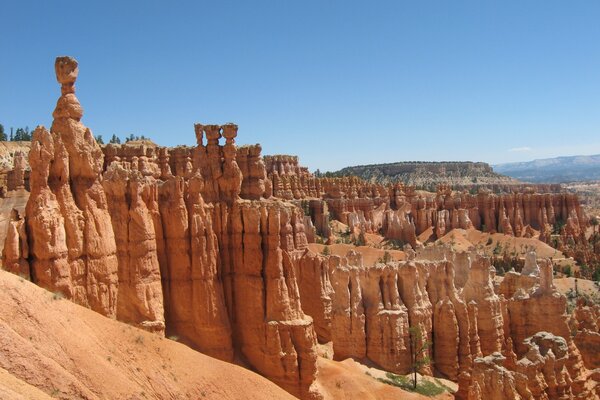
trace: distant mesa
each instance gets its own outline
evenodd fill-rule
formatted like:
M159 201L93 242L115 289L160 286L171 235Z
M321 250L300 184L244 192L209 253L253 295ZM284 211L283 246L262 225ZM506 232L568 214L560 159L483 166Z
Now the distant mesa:
M595 155L584 155L541 159L525 162L506 163L495 165L493 170L519 180L526 182L539 183L561 183L581 181L593 181L600 180L600 154Z
M468 161L460 162L456 161L447 162L406 161L393 163L350 166L332 173L332 176L357 176L371 183L387 184L399 182L420 187L430 186L434 189L437 184L449 184L455 187L462 187L474 185L497 185L516 184L521 183L510 177L495 172L489 164L482 162L472 162Z

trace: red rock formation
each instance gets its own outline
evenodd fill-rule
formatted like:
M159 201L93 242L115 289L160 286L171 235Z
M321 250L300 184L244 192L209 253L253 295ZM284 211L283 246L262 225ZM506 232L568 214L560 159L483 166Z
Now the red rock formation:
M316 340L311 319L305 316L300 304L300 294L291 260L296 250L290 208L282 203L266 201L261 202L237 201L227 213L226 203L221 204L220 215L227 216L227 224L221 219L216 234L221 237L221 250L230 256L223 259L223 268L226 296L232 320L236 345L254 368L295 395L308 396L316 371Z
M493 399L569 399L578 398L593 399L598 397L593 391L586 391L582 393L575 393L568 366L569 360L569 347L565 339L547 332L539 332L523 341L526 350L523 357L516 362L512 369L508 368L509 361L499 353L475 360L466 398L470 400ZM459 393L466 393L463 385Z
M465 302L469 303L474 302L476 309L476 313L478 334L483 355L489 355L495 352L501 351L504 337L502 312L501 307L501 300L494 291L490 271L491 266L488 258L478 256L471 261L471 268L468 279L462 293Z
M176 334L185 343L208 354L231 361L236 351L251 366L297 396L310 397L316 370L316 340L312 319L303 313L293 263L307 247L303 213L292 204L260 199L270 194L259 145L242 149L245 178L237 162L236 125L196 125L198 147L164 150L145 143L106 146L106 162L90 131L80 121L83 112L73 92L78 63L70 58L57 58L56 69L63 95L59 99L51 132L39 127L34 133L30 155L32 190L26 210L27 236L22 221L11 222L5 254L5 265L16 272L28 272L27 257L31 260L32 279L49 290L60 291L68 298L108 316L160 333ZM225 137L225 145L219 145L220 136ZM243 196L253 200L239 199L243 188ZM203 143L205 133L209 142Z
M245 199L257 200L263 197L270 197L266 194L267 188L271 184L267 182L267 176L264 162L261 158L261 146L257 143L256 145L240 147L237 152L237 161L243 176L241 191L240 196Z
M588 305L585 299L582 298L578 300L577 306L571 319L572 323L571 331L575 333L574 341L581 354L585 367L589 369L595 369L600 368L600 307L596 305Z
M13 169L7 173L7 190L16 190L25 188L28 186L26 180L28 181L28 166L25 155L24 151L15 151L13 158Z
M546 367L533 368L537 371L544 369L544 374L554 374L545 378L551 381L547 389L544 384L530 387L537 399L536 393L543 391L551 398L566 398L572 395L579 398L593 398L590 386L586 383L586 373L580 353L573 341L566 313L566 298L557 291L552 282L552 266L549 260L538 260L539 268L539 282L530 287L530 275L522 276L526 283L519 283L519 287L508 301L507 307L509 322L509 332L517 356L533 357L529 355L534 342L543 348L539 350L545 358L542 362ZM546 348L552 348L543 337L535 338L539 332L546 332L561 338L560 355L558 348L554 348L552 356L546 357ZM555 365L559 369L554 372L549 372L548 368L554 369ZM531 380L531 371L526 373ZM535 339L525 340L531 336ZM567 378L567 383L561 382ZM561 378L556 377L557 372ZM534 269L528 266L528 270Z
M28 260L29 256L29 247L26 234L24 220L17 211L13 209L8 225L8 229L2 254L2 264L4 269L27 279L31 279L30 272L30 268Z
M34 133L30 155L32 189L24 220L15 215L9 226L3 257L5 268L31 276L35 282L108 316L157 332L178 335L181 341L205 353L226 360L240 359L299 398L315 397L316 343L332 341L335 359L352 357L369 361L389 371L406 374L411 368L412 339L432 343L422 356L431 356L433 364L422 367L422 374L437 372L461 383L457 398L593 398L593 388L586 380L588 367L597 365L594 356L581 357L576 345L585 350L596 345L598 313L580 308L572 320L576 340L571 339L564 299L553 287L551 263L529 254L522 274L508 273L496 290L493 284L493 268L488 260L474 253L454 253L451 248L435 247L406 252L407 260L364 266L361 253L350 251L345 257L318 255L309 251L307 235L329 237L329 220L333 217L349 225L354 232L385 232L387 237L418 245L417 234L431 228L439 237L451 229L470 227L519 235L548 232L552 223L565 220L564 240L579 240L587 223L575 196L564 194L456 194L443 185L434 196L425 196L404 185L380 186L353 178L315 178L293 158L281 156L261 160L259 145L236 148L237 125L195 125L198 147L158 148L146 142L104 147L106 159L89 130L80 121L83 112L73 92L78 64L71 58L58 58L56 69L62 90L50 132L40 126Z
M466 304L459 296L454 284L454 265L449 261L430 264L429 269L430 270L427 287L429 298L433 306L433 353L434 364L436 369L450 379L457 380L460 371L469 369L472 365L471 340L471 328Z
M117 308L117 318L122 321L137 325L145 329L163 334L165 330L162 285L157 253L156 236L152 215L143 198L146 191L156 202L156 183L152 177L144 177L138 170L126 171L120 166L114 163L104 175L103 185L106 195L117 247L119 284Z
M64 295L105 315L115 318L117 309L117 292L118 288L116 246L105 194L101 182L103 155L90 130L81 123L82 109L74 93L74 86L78 71L77 62L70 57L58 57L56 63L56 76L62 87L62 96L57 101L51 133L39 126L34 132L30 156L32 192L25 210L31 247L31 262L34 281L52 291L61 291Z
M466 398L469 400L502 400L511 399L520 400L522 399L533 400L534 398L528 389L527 384L523 375L514 373L503 366L505 359L500 353L495 353L475 360L471 379Z

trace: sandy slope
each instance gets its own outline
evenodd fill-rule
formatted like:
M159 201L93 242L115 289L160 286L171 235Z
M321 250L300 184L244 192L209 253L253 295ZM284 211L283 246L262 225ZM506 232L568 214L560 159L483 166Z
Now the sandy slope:
M333 244L327 246L331 254L344 257L351 250L360 252L363 256L363 262L365 266L375 265L385 254L386 250L365 246L355 246L351 244ZM393 260L401 261L405 259L405 252L398 250L387 250ZM309 243L308 248L312 251L318 254L322 254L325 245L314 243Z
M395 400L399 399L414 400L421 400L432 399L429 397L405 391L397 387L380 382L372 376L367 375L365 371L375 371L368 368L351 359L338 362L319 357L318 362L318 376L317 381L319 390L324 396L325 400ZM434 399L454 399L453 395L446 393L446 394L435 396Z
M0 399L23 400L48 400L53 398L39 389L21 380L4 369L0 367Z
M581 293L586 294L593 297L600 298L600 288L593 281L589 280L581 279L577 279L577 284L578 292ZM555 278L553 281L554 286L562 293L567 294L571 289L574 293L575 287L575 278L563 278Z
M492 234L474 229L454 229L438 240L443 243L453 243L455 250L464 251L471 247L477 247L484 251L486 254L491 255L498 244L502 255L505 251L510 254L514 254L524 255L529 249L534 249L540 258L547 258L551 257L555 260L561 260L566 258L562 253L536 238L532 238L516 237L499 233Z
M54 295L15 275L0 270L0 399L46 399L44 392L54 398L75 399L264 399L293 398L268 380L246 369L208 357L172 340L166 339L109 319Z

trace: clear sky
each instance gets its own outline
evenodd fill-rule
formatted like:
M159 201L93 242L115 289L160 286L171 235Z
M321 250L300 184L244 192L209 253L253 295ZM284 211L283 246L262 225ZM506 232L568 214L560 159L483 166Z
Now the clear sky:
M600 1L296 1L122 1L0 0L0 122L7 128L51 124L51 114L60 91L52 70L55 56L70 55L79 60L80 70L77 93L85 111L83 122L97 135L147 135L160 145L195 144L193 123L238 123L238 143L262 143L264 154L297 154L310 169L332 170L351 165L409 160L470 160L496 163L566 155L600 153Z

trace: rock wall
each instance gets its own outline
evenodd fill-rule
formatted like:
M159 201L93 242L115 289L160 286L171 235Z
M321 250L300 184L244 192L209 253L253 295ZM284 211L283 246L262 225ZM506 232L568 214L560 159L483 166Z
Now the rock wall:
M493 233L498 232L514 236L529 237L535 233L542 241L549 242L554 227L564 225L562 242L572 241L580 243L585 241L584 232L589 223L576 194L560 192L553 186L524 186L512 187L508 193L496 194L487 189L481 189L475 194L466 191L454 192L449 185L439 184L435 194L416 190L412 187L400 183L383 185L367 182L355 176L336 178L323 178L313 176L298 165L297 157L287 156L273 156L268 159L267 173L273 184L273 195L280 198L297 200L318 198L327 204L332 218L336 219L356 230L381 234L390 239L398 239L414 245L418 236L430 229L434 232L433 238L439 238L453 229L476 229Z
M198 147L159 148L148 142L104 146L104 152L81 121L83 111L74 93L79 64L69 56L56 59L56 74L63 91L57 103L51 130L39 127L34 131L29 160L31 167L31 190L24 219L15 214L10 223L3 256L5 268L31 278L37 284L111 318L116 318L159 334L175 335L183 342L205 353L229 361L240 359L293 394L304 398L315 397L311 387L316 375L316 340L312 319L303 313L292 260L307 246L302 213L294 204L268 200L268 182L258 146L241 148L241 169L237 162L237 125L195 125ZM22 181L16 172L14 181Z
M585 346L592 346L588 328L597 329L597 315L580 306L580 337L574 341L569 331L565 297L553 288L551 264L546 260L535 260L535 254L530 254L525 275L511 272L513 281L501 290L507 295L497 293L493 282L493 269L488 259L473 253L468 254L469 275L463 288L457 288L454 263L446 258L435 261L406 261L364 266L361 254L352 250L344 257L319 255L306 251L294 264L300 287L300 299L306 311L313 317L319 342L332 342L335 359L355 358L373 363L383 369L401 374L411 372L413 352L426 342L430 343L423 355L431 358L431 364L422 367L421 372L429 375L433 371L460 383L456 398L467 399L539 399L596 398L597 384L588 378L588 370L596 364L592 356L582 357L576 344L578 339Z
M160 334L173 335L195 349L224 360L242 362L300 398L318 398L315 389L317 342L332 342L335 359L351 357L369 361L388 371L404 374L411 371L414 357L433 359L420 368L425 375L436 372L461 383L457 398L593 398L594 388L585 378L596 359L580 355L577 345L594 347L598 316L580 309L573 341L564 298L552 286L552 264L529 255L523 274L510 273L496 291L493 283L494 271L489 260L475 253L454 254L450 249L421 251L418 259L365 266L360 252L352 250L345 257L317 255L308 250L307 233L326 232L329 217L339 218L358 230L385 231L389 236L413 243L420 229L434 227L440 236L451 227L487 226L516 234L525 226L537 223L541 226L568 215L566 235L577 236L587 220L571 195L455 195L443 186L435 197L422 197L409 187L372 185L353 178L314 178L293 159L279 158L261 159L259 146L236 147L237 125L195 125L197 147L160 148L146 142L100 147L81 121L83 113L74 91L79 66L73 58L61 57L56 60L56 76L62 87L50 131L41 126L35 130L29 155L31 191L24 217L16 213L10 220L3 255L4 267L95 311Z

